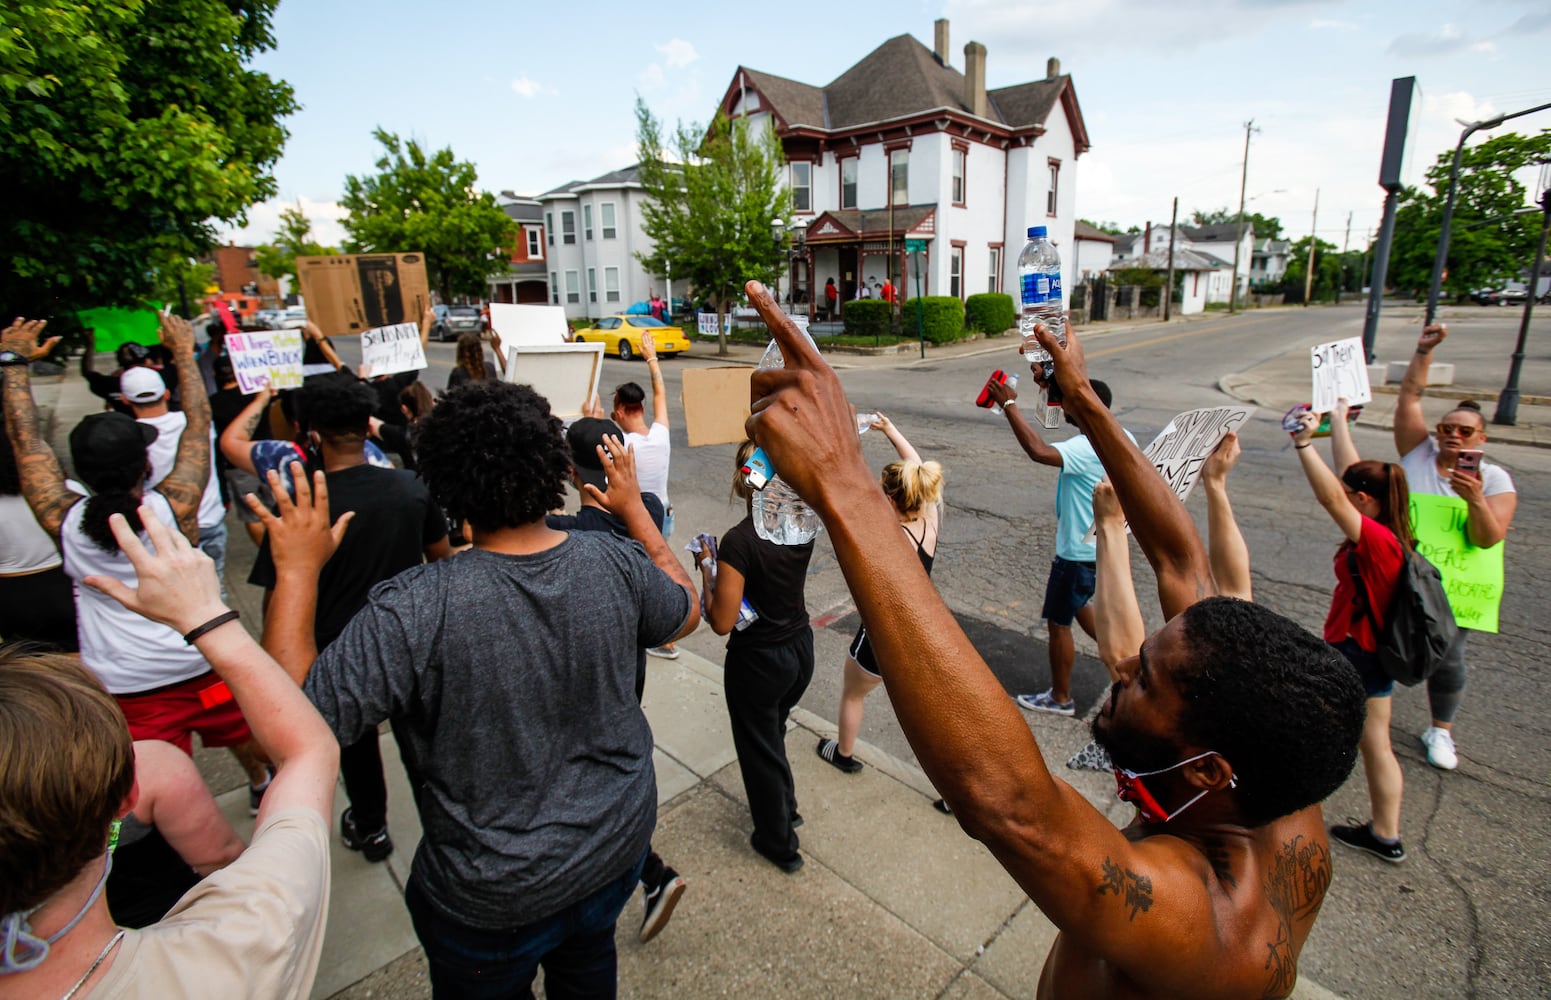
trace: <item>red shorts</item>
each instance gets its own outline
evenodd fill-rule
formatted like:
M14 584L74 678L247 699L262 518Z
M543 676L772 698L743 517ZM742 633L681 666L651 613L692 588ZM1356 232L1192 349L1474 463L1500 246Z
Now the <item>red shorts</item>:
M212 671L186 681L148 692L115 696L134 740L162 740L173 744L188 754L192 753L191 733L198 732L204 745L220 747L239 745L251 740L251 732L235 700L226 686Z

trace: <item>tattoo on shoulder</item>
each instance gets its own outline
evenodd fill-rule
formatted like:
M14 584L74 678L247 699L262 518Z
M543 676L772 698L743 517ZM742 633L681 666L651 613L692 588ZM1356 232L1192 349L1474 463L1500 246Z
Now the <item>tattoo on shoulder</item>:
M1269 943L1265 969L1271 974L1265 997L1283 997L1291 991L1296 981L1296 956L1293 949L1292 935L1295 922L1314 916L1331 882L1332 872L1327 845L1309 840L1301 834L1284 843L1275 857L1265 884L1266 897L1277 917L1277 937Z
M1127 919L1133 921L1138 912L1149 911L1153 901L1153 889L1151 879L1113 862L1108 856L1102 861L1102 878L1096 893L1101 896L1113 893L1131 910Z

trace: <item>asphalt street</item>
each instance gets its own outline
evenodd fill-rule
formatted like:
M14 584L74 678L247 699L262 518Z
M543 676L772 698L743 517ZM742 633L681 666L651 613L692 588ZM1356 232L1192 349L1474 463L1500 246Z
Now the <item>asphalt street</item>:
M1545 495L1551 494L1551 450L1488 443L1488 458L1511 470L1522 499L1509 539L1502 635L1474 635L1469 650L1472 677L1456 727L1462 765L1450 774L1429 768L1416 738L1429 719L1423 690L1403 688L1395 698L1393 738L1406 779L1402 829L1410 859L1398 867L1336 848L1336 880L1302 958L1303 972L1349 996L1523 996L1543 993L1551 975L1544 942L1551 940L1551 867L1544 841L1551 785L1551 727L1539 709L1539 668L1551 639L1538 586L1551 567ZM1011 693L1049 684L1039 611L1053 546L1055 475L1025 458L1002 419L971 404L990 369L1018 365L1010 340L1003 354L925 361L833 358L854 405L886 412L923 455L945 465L947 506L933 580ZM1091 376L1110 382L1116 415L1143 445L1177 412L1230 401L1217 387L1218 379L1289 351L1361 333L1362 309L1346 306L1307 311L1282 309L1149 330L1084 334ZM1275 413L1260 410L1241 433L1244 454L1228 485L1251 555L1256 600L1318 631L1328 607L1337 530L1312 497ZM684 367L717 364L713 349L697 346L695 354L663 363L673 422L672 494L679 546L700 531L723 532L744 514L728 500L734 446L687 447L678 374ZM810 572L806 597L816 625L819 668L802 706L828 719L836 717L843 654L856 618L832 551L821 539ZM1516 310L1457 310L1441 359L1459 362L1459 384L1500 387L1517 328ZM862 737L907 760L914 759L881 692L869 701ZM1551 318L1532 327L1523 392L1551 395L1551 351ZM1379 338L1379 359L1407 359L1419 328L1413 310L1388 314ZM1325 807L1328 822L1369 815L1361 768ZM1079 714L1093 710L1106 686L1101 666L1085 654L1076 669ZM1133 545L1133 571L1150 628L1160 625L1150 570ZM1354 440L1365 457L1395 459L1390 433L1358 424ZM604 365L603 391L624 380L649 383L644 363L609 360ZM431 344L428 383L444 386L454 345ZM894 457L886 439L875 433L862 438L866 455L879 468ZM719 661L722 641L704 628L684 645ZM1030 721L1036 736L1086 722L1040 717ZM1189 503L1204 532L1204 500Z

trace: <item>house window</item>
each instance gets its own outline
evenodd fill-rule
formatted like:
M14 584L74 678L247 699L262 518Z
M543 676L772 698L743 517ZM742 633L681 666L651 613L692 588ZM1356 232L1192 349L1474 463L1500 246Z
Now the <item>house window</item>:
M588 302L592 303L597 303L597 293L596 268L590 267L587 270Z
M536 227L526 227L525 231L527 240L527 252L530 259L543 260L541 230Z
M620 269L616 267L605 267L605 297L607 302L621 302L620 277Z
M987 292L994 293L999 292L1001 258L1001 247L992 247L989 251L989 276Z
M584 239L590 241L593 239L593 216L591 203L583 206L583 219Z
M950 259L949 294L954 297L962 297L963 253L963 247L954 247L951 252Z
M812 200L811 183L812 163L803 161L794 161L789 164L790 170L790 186L795 212L812 212Z
M852 156L840 160L840 209L855 209L857 205L857 195L858 157Z
M1047 196L1047 215L1056 216L1057 212L1060 162L1056 160L1049 160L1049 186Z
M580 303L579 275L576 270L566 270L565 277L566 303L571 304Z
M550 272L551 302L556 305L560 304L560 288L558 272Z
M562 242L573 246L576 242L576 223L574 211L566 210L561 212L562 226Z
M897 205L908 205L908 161L909 151L904 149L898 149L889 152L890 196L890 204Z
M956 205L963 205L965 201L965 168L966 150L959 148L954 148L952 152L952 202Z
M600 204L602 239L613 239L617 236L615 209L615 204L611 202L606 202Z
M547 240L549 246L554 246L554 219L552 211L546 214L546 222Z

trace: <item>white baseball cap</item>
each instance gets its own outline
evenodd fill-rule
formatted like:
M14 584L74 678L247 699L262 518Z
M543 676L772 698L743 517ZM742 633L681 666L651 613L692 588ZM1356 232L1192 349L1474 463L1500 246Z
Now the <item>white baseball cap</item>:
M135 367L124 371L120 377L120 391L124 398L131 402L144 404L159 401L168 389L159 372L147 367Z

